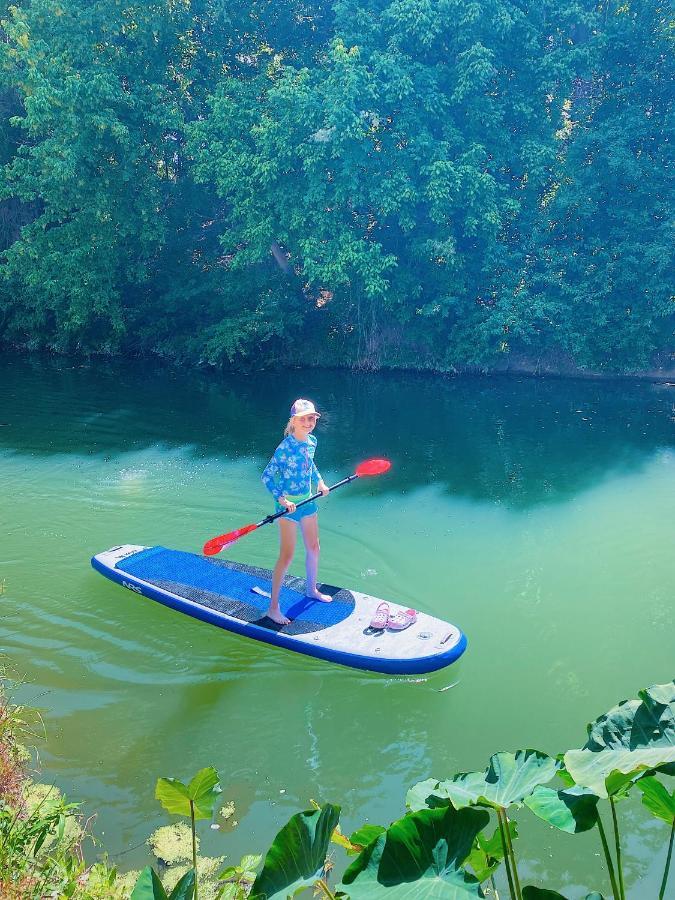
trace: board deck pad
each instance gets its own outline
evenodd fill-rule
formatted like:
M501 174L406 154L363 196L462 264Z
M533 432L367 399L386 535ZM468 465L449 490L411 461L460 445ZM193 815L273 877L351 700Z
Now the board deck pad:
M198 556L190 553L155 547L134 555L118 564L118 569L163 589L247 623L253 623L282 633L297 635L321 630L344 620L354 611L355 602L352 593L343 589L322 585L320 590L334 597L330 604L304 596L304 579L286 576L280 594L280 609L292 622L284 627L265 616L269 603L269 597L253 589L271 592L270 570L233 562Z
M238 634L307 655L359 669L394 674L414 674L434 671L453 663L464 651L467 639L458 627L419 610L414 624L402 631L371 628L370 623L381 600L359 591L323 585L319 588L333 597L329 603L304 596L304 579L286 576L280 594L280 608L292 621L287 625L280 625L267 617L272 574L270 570L222 559L169 549L161 546L149 547L128 544L115 547L92 557L92 566L106 577L128 589L180 612ZM402 607L390 602L391 613Z

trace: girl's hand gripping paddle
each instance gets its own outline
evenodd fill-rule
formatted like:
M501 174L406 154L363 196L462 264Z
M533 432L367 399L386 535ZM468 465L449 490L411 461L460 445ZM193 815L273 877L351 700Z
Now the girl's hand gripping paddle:
M204 544L203 551L205 555L214 555L230 544L260 527L288 514L288 510L267 516L257 523L244 526L227 534L212 538ZM360 463L356 468L355 473L329 487L330 492L360 477L367 476L373 476L385 473L390 469L391 464L387 459L375 458ZM321 491L295 505L296 509L303 505L321 497Z

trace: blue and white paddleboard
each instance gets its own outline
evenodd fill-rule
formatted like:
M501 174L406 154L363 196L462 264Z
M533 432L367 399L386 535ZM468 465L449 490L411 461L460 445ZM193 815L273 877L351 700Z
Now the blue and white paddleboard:
M403 631L373 630L369 625L380 600L360 592L322 585L320 590L333 596L330 604L304 597L304 580L291 576L285 578L280 597L280 607L291 623L283 627L266 617L271 587L271 571L230 561L154 546L123 545L100 553L92 558L93 567L108 578L135 592L181 612L233 632L290 650L355 668L391 674L412 674L429 672L448 666L464 652L467 640L458 627L419 611L415 623Z

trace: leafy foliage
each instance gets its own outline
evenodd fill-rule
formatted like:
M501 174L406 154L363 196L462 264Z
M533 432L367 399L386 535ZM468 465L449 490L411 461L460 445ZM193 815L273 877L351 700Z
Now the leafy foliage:
M195 874L193 870L188 871L180 880L170 894L166 892L158 876L151 867L146 867L141 873L134 887L130 900L192 900L194 894Z
M157 782L155 795L169 813L187 816L194 816L195 820L212 818L214 805L218 795L221 791L217 771L212 767L208 767L199 771L191 780L187 786L175 778L160 778Z
M660 747L675 748L675 680L662 685L655 685L639 692L638 699L624 700L588 726L588 739L583 749L596 752L606 749L624 749L634 750Z
M599 797L590 790L575 785L569 788L557 791L550 788L539 785L534 790L532 794L524 800L525 805L540 818L559 829L571 833L577 833L589 830L597 824L597 806Z
M251 900L270 900L294 895L300 888L311 886L322 877L331 836L338 822L340 808L326 803L321 809L310 810L294 815L277 835L265 858L262 870L256 878L251 889Z
M480 5L444 0L432 7L415 0L316 0L224 6L221 0L112 3L108 0L29 0L0 6L0 115L5 126L0 147L0 324L0 340L25 346L91 353L155 353L178 360L214 365L292 361L455 368L502 365L511 355L563 355L578 365L625 370L648 366L653 353L669 346L673 265L670 217L675 191L668 167L673 135L673 58L668 19L658 4L631 4L498 0Z
M461 866L470 853L477 835L487 824L490 815L486 811L469 809L455 810L452 806L441 809L421 810L407 815L393 824L367 847L345 872L343 882L353 900L364 898L392 897L420 898L434 897L440 900L464 900L464 898L484 896L477 880Z
M643 794L642 803L655 817L659 818L673 826L675 822L675 791L669 793L663 784L654 777L647 777L641 779L638 783L638 787Z
M513 753L500 752L492 756L488 768L484 773L478 772L456 775L450 780L438 783L430 793L432 801L447 798L457 810L470 805L477 804L505 809L515 804L520 805L533 791L535 787L551 780L559 768L558 762L545 754L532 750L526 750Z

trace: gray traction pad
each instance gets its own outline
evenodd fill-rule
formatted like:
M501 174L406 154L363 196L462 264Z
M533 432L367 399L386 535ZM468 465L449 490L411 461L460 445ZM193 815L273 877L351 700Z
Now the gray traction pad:
M298 618L283 626L263 615L258 607L227 596L200 588L191 587L186 584L165 579L152 578L149 582L160 588L205 607L248 623L252 623L287 635L301 635L323 630L328 626L305 619ZM243 564L209 558L208 563L240 571L260 579L263 583L269 581L270 571L266 569ZM336 600L355 607L355 599L350 590L321 584L322 591L329 594ZM305 580L295 576L285 576L283 586L297 592L302 596Z

